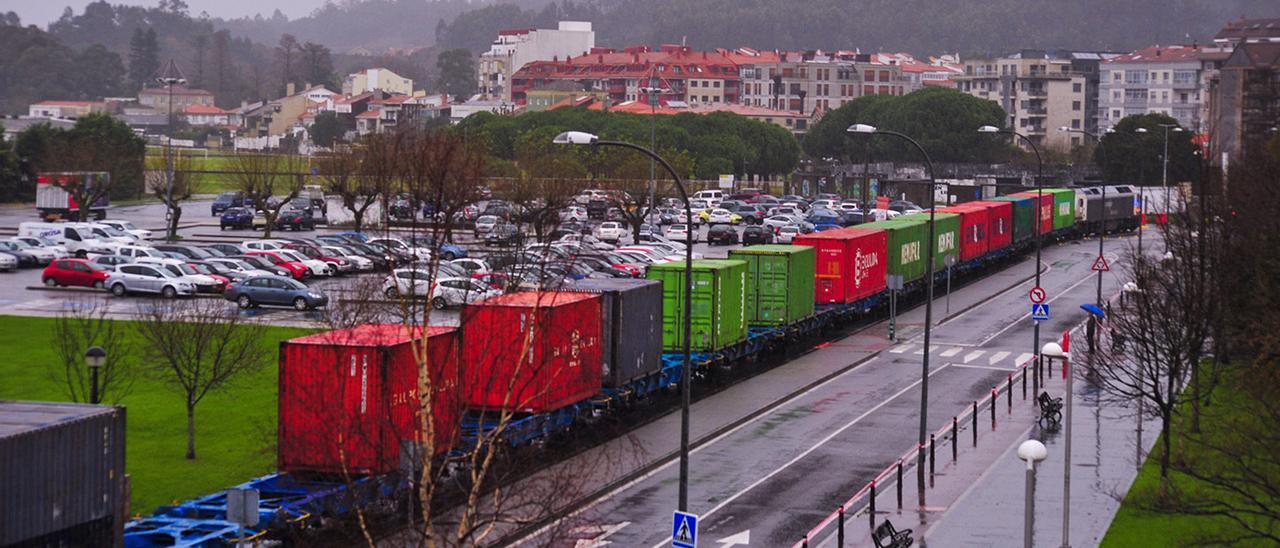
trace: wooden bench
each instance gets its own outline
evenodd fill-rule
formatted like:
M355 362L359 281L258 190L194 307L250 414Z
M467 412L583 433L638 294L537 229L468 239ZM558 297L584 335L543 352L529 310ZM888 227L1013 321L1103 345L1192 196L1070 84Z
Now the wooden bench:
M911 546L915 540L911 537L912 530L908 529L898 532L889 520L886 520L876 527L872 534L872 540L877 548L905 548Z
M1057 424L1061 422L1063 402L1062 398L1053 398L1046 392L1042 392L1037 399L1037 403L1040 409L1040 416L1039 421L1048 421L1052 424Z

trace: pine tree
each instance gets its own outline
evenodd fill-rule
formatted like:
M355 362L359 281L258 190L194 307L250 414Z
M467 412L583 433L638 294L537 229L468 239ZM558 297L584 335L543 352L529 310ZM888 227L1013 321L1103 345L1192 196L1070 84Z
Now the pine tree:
M139 27L135 31L130 41L129 63L128 74L130 83L136 88L142 88L149 82L160 66L158 39L155 31L151 27L144 31Z

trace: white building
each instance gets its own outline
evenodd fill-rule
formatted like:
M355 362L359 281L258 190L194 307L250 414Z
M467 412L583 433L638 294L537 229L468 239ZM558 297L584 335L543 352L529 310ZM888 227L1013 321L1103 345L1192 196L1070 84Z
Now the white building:
M590 22L560 21L557 29L514 29L502 30L489 51L481 55L478 64L478 88L481 94L491 98L511 102L511 94L508 82L515 72L531 61L548 61L586 54L595 47L595 35Z
M1201 86L1203 65L1199 56L1200 46L1152 46L1108 60L1101 65L1101 76L1098 117L1098 128L1110 128L1126 116L1153 113L1161 113L1174 118L1185 128L1200 129L1203 101Z
M412 79L405 78L386 68L370 68L348 75L343 82L343 94L350 96L360 95L372 91L382 91L392 94L413 95L413 83Z

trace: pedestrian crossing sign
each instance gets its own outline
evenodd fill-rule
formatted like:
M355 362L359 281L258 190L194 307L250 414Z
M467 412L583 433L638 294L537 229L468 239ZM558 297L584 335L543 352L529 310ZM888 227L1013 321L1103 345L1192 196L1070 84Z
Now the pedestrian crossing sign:
M1031 306L1031 316L1034 321L1047 321L1049 318L1049 305L1046 303L1033 303Z
M679 511L675 511L673 518L672 541L672 546L676 548L696 548L697 528L698 515Z

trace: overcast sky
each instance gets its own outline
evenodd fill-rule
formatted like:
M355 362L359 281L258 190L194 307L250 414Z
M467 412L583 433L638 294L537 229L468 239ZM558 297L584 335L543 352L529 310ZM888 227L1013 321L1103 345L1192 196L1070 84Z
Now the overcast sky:
M218 17L231 18L259 13L268 18L277 8L290 18L294 18L305 15L323 4L324 0L185 0L190 8L190 13L194 16L206 10L211 16ZM81 13L90 0L0 0L0 11L14 11L19 14L24 24L34 24L43 28L49 23L58 19L66 6L72 6L76 13ZM108 0L112 5L119 4L153 6L160 0Z

